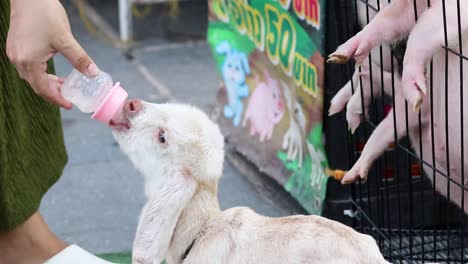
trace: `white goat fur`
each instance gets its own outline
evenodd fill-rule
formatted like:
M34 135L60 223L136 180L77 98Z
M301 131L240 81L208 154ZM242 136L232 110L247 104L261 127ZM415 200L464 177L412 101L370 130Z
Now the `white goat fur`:
M300 215L278 218L264 217L245 207L238 207L221 211L217 199L218 182L221 176L224 157L224 139L217 125L210 120L203 112L193 107L181 104L152 104L143 102L141 111L133 116L126 115L131 129L119 131L114 129L114 135L122 149L145 178L145 190L148 201L142 211L133 249L133 263L160 263L165 258L168 264L181 263L187 264L196 263L266 263L270 264L299 263L368 264L390 263L384 260L374 239L340 223L317 216L306 216ZM166 142L160 144L158 137L160 129L164 130ZM193 241L193 245L184 259L183 257Z

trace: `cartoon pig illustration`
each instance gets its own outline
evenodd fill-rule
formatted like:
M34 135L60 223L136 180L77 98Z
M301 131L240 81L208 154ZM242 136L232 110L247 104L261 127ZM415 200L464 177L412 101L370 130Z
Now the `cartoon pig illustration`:
M281 96L280 81L272 79L268 72L265 69L264 73L265 81L259 84L257 88L253 92L250 98L244 118L242 126L245 127L250 119L250 135L255 136L258 132L259 136L260 142L271 139L275 125L281 121L285 111L285 103ZM286 85L281 82L282 87Z
M222 74L227 92L228 102L224 107L224 118L233 119L233 125L238 126L242 117L243 109L243 103L241 99L247 97L249 93L249 89L246 83L246 78L250 73L249 65L246 54L233 49L227 41L224 41L216 47L216 52L221 55L226 55L225 59L222 66Z

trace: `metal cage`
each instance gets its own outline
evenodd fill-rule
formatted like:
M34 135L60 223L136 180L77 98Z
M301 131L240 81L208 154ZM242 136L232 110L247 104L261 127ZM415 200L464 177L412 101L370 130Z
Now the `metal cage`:
M450 176L434 167L434 151L431 157L418 157L410 146L422 148L422 141L409 143L408 133L404 140L396 141L374 164L369 174L368 181L354 184L345 192L338 182L330 182L328 188L328 198L324 210L324 215L353 226L359 231L370 234L375 237L384 256L392 263L468 263L468 230L466 224L467 218L463 210L438 193L430 178L443 177L447 181L448 197L450 193ZM333 118L325 118L325 126L327 133L327 153L332 167L350 169L358 158L364 144L374 129L384 117L386 107L393 102L393 94L373 99L369 106L369 112L354 135L349 134L344 112ZM338 46L353 36L361 29L357 22L357 1L365 3L367 7L367 14L370 9L378 10L378 6L372 6L367 0L333 0L327 2L327 54L333 53ZM354 69L353 62L346 65L326 65L326 76L325 113L331 99L337 92L352 76ZM462 32L458 26L460 49L455 50L444 47L446 53L457 54L460 58L460 72L463 72L463 62L468 60L468 55L461 50ZM460 75L460 94L454 95L447 94L447 84L445 88L446 104L448 96L458 96L463 99L463 81ZM458 185L462 190L462 200L467 190L463 180ZM422 169L426 165L433 174L427 176ZM405 121L397 121L393 122L408 126L408 114ZM461 120L463 124L463 102L461 102ZM465 150L461 147L462 166ZM461 142L463 142L463 125L461 125ZM406 104L406 114L411 111ZM448 129L448 123L444 127L439 129ZM433 74L431 65L430 79ZM424 100L433 100L432 96ZM397 78L398 72L392 73ZM454 16L461 15L457 14L447 14ZM448 153L446 159L450 161Z

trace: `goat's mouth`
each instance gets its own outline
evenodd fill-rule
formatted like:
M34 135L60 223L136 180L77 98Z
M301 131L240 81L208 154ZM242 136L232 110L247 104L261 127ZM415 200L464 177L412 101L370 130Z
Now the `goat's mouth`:
M114 115L110 121L109 124L112 130L121 132L122 131L126 131L130 129L131 128L131 124L130 119L138 113L143 107L141 101L137 100L127 100L121 107Z
M110 126L112 130L117 131L126 131L130 129L130 123L127 119L123 120L116 120L112 119L111 121L110 119L109 126Z

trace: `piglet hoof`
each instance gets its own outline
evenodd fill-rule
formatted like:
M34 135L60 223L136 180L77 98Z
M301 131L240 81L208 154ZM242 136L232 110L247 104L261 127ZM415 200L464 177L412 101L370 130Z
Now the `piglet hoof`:
M348 57L344 55L336 54L330 54L327 60L327 63L340 64L345 64L349 61L349 57Z
M336 114L340 112L344 109L350 98L350 94L345 94L346 91L343 90L343 92L340 90L337 95L334 96L330 102L330 106L328 112L328 116L331 116Z
M416 101L415 105L414 103L414 107L413 109L415 113L419 113L423 100L422 96L420 95Z
M354 182L360 179L364 181L366 181L367 180L368 170L367 166L363 166L359 160L358 161L353 167L353 168L344 175L341 181L342 184L349 184Z
M361 114L359 113L355 113L349 110L346 114L346 117L348 125L348 129L350 130L353 135L359 126L362 120Z
M330 55L327 61L329 63L338 63L343 64L347 62L352 58L356 59L356 64L359 66L368 55L372 48L370 40L372 39L361 34L358 34L350 39L346 42L338 47L336 51Z
M340 111L335 108L336 107L331 106L328 111L328 116L332 116L340 112Z
M419 112L423 101L423 96L427 95L426 77L425 79L424 68L423 66L419 66L413 63L405 64L404 69L402 76L402 79L404 95L407 100L412 107L413 111L417 114Z
M417 87L411 86L413 87L403 87L406 88L405 93L406 100L407 100L409 104L412 108L415 113L419 113L423 100L423 94Z

